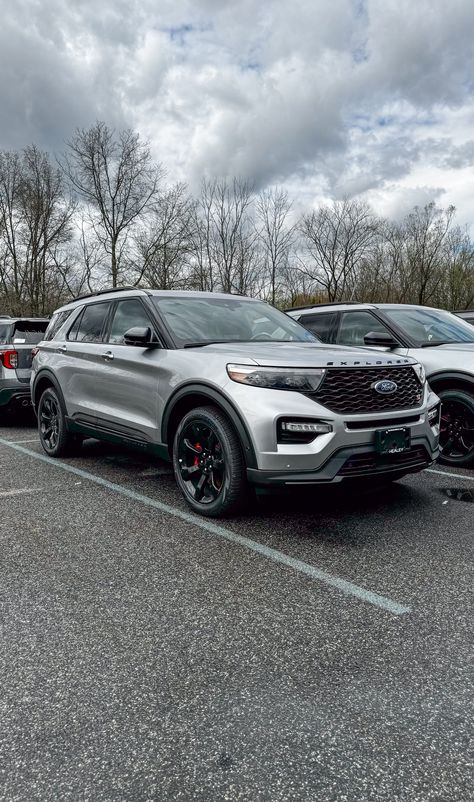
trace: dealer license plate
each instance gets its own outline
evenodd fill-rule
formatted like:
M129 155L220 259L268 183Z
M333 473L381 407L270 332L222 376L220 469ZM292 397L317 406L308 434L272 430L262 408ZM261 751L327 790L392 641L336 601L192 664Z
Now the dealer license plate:
M375 433L375 441L376 449L379 454L384 454L388 455L401 453L408 450L411 444L410 429L406 427L378 430Z

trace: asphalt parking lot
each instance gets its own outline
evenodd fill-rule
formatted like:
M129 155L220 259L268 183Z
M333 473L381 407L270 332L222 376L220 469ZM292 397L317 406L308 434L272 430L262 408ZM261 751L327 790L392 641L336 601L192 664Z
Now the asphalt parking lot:
M0 654L0 798L9 802L155 802L235 802L468 802L474 798L473 502L474 472L436 469L402 480L389 489L321 491L267 499L245 517L212 524L190 514L176 489L169 465L89 439L78 458L52 462L43 456L33 424L26 421L0 429L0 576L2 647Z

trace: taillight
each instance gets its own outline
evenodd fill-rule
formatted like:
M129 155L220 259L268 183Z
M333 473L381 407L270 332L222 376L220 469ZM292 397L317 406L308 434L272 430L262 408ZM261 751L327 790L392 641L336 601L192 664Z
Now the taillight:
M35 347L31 349L31 355L33 359L39 352L39 348L38 347Z
M0 358L5 368L10 369L16 369L18 366L18 352L14 350L8 350L6 351L0 351Z

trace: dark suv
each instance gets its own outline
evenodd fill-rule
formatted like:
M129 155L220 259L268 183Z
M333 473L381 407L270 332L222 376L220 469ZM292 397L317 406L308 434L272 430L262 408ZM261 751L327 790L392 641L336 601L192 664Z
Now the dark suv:
M14 318L7 316L0 316L0 422L6 412L19 407L27 407L31 406L30 385L30 380L32 356L32 347L43 339L50 320L43 318Z

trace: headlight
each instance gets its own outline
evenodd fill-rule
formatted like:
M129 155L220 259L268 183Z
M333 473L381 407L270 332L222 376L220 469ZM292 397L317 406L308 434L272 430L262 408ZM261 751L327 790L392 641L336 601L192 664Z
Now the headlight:
M424 366L419 363L416 364L412 366L416 374L419 381L422 386L424 385L426 378L426 374Z
M229 364L227 368L228 375L233 381L261 388L298 391L303 392L314 392L320 385L325 373L325 369L305 368L295 368L258 367Z

